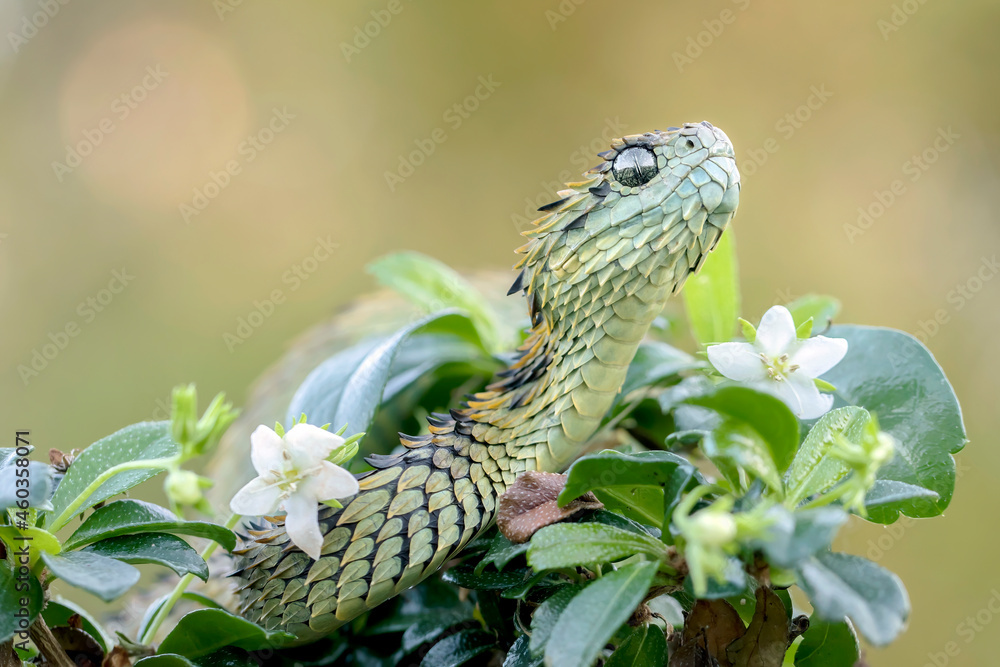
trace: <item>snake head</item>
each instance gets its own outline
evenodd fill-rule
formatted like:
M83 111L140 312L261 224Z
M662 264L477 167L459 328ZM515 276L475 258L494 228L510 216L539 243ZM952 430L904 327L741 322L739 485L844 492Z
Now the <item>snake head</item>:
M614 139L609 150L598 154L604 161L587 172L583 181L568 184L568 189L559 192L560 199L538 210L544 214L525 235L532 240L518 251L526 255L517 266L524 270L511 292L524 288L526 292L546 292L546 284L575 284L590 276L609 277L633 271L670 281L671 291L676 292L690 274L697 271L730 222L739 204L740 182L733 146L724 132L706 121Z

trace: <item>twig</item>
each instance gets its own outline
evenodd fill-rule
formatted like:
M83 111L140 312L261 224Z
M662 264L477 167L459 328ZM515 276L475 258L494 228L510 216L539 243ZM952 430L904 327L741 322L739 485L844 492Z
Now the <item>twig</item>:
M40 614L29 628L29 635L41 654L49 664L55 667L77 667L74 663L63 650Z

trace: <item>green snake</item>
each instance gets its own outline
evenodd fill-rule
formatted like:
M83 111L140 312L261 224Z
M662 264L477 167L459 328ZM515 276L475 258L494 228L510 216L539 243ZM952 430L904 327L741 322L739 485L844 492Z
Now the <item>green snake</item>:
M615 399L639 344L667 301L699 267L719 240L737 209L741 184L732 144L722 131L705 122L623 137L599 155L602 162L558 193L560 199L541 208L515 269L521 270L509 293L524 292L532 326L513 363L459 408L429 418L427 435L401 435L402 453L367 457L374 470L358 475L360 491L340 508L317 507L324 537L321 559L315 561L291 544L279 518L250 531L235 553L241 614L267 628L293 632L301 643L321 637L430 576L494 522L499 497L522 471L560 471L581 453Z

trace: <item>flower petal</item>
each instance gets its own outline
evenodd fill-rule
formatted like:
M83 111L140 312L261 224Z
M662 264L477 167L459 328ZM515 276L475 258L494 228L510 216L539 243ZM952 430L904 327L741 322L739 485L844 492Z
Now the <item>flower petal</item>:
M834 400L832 395L821 394L810 377L797 372L789 376L787 381L783 383L796 396L799 407L795 414L802 419L814 419L820 417L831 409Z
M710 346L706 349L710 363L725 377L738 381L759 381L767 378L766 367L750 343L730 342Z
M805 340L800 343L797 350L792 356L790 362L801 367L795 372L805 374L811 378L815 378L830 370L844 358L848 349L848 340L839 338L829 338L822 336L817 336Z
M272 514L278 507L280 503L281 490L276 484L270 483L274 481L263 477L258 477L252 480L237 492L230 502L230 508L234 513L247 516L259 516Z
M785 353L789 347L796 339L796 330L791 313L783 306L773 306L763 316L757 331L755 347L769 356L775 357Z
M344 443L344 438L312 424L301 423L295 425L285 434L284 441L296 469L310 469L326 458L335 449Z
M287 514L285 518L285 527L291 542L315 560L320 559L323 540L318 521L318 508L316 499L304 493L295 493L285 500L284 505Z
M272 471L281 470L283 445L281 437L270 428L264 425L259 425L250 436L251 442L251 459L254 467L259 475L266 475Z
M311 495L321 502L326 500L347 498L358 493L359 487L357 479L348 471L328 461L322 461L315 471L303 481L301 488L303 493Z

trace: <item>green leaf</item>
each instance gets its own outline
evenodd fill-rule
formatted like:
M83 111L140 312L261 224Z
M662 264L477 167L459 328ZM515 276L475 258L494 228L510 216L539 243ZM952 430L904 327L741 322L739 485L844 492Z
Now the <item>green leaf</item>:
M170 423L166 421L137 423L126 427L90 445L75 459L52 497L52 516L57 517L99 476L109 469L121 463L174 456L179 452L179 445L174 442L170 434ZM108 480L95 491L79 509L80 512L123 492L158 474L160 470L144 469L123 472ZM53 526L56 530L62 526Z
M708 394L689 398L684 402L714 410L720 414L743 422L755 430L767 445L778 472L784 472L792 461L799 447L799 421L787 406L776 397L742 386L724 386Z
M536 658L532 656L530 648L530 638L526 635L520 635L510 648L504 661L502 667L540 667L542 664L542 658Z
M607 574L593 582L569 602L553 629L545 650L545 663L550 667L585 667L594 664L604 647L621 625L627 621L646 595L657 570L657 564L652 561L633 564Z
M36 578L29 573L25 579L17 577L12 569L4 560L0 560L0 607L3 611L0 615L0 644L10 640L17 632L26 631L42 609L43 597L42 589ZM27 585L27 591L17 590ZM21 604L26 600L27 605ZM20 625L23 620L25 625Z
M625 454L611 450L606 450L577 460L568 471L566 485L558 497L559 504L563 506L588 491L624 487L649 486L662 488L671 481L672 474L678 466L691 466L686 460L675 454L663 451L651 451L634 454ZM658 521L649 521L653 525L658 525ZM658 511L662 512L662 501Z
M91 543L118 536L139 533L162 532L202 537L215 541L229 552L235 547L235 534L223 526L208 522L183 520L165 508L146 502L135 500L119 500L94 511L68 539L64 545L64 550L76 549Z
M459 667L478 655L496 646L496 639L492 634L473 629L467 629L445 638L430 648L420 663L422 667Z
M536 609L531 618L530 652L534 656L542 656L545 651L552 632L563 612L575 596L583 590L589 582L581 584L574 584L565 586L547 599Z
M709 576L706 593L695 596L693 578L686 577L684 583L684 590L691 599L704 599L709 600L713 599L728 598L744 594L749 590L749 581L742 562L738 558L732 557L727 559L726 569L723 575L723 580L718 580Z
M641 343L629 367L619 396L623 398L639 388L654 386L675 378L681 371L703 368L705 364L688 354L663 342L646 340Z
M898 439L899 447L894 458L879 471L879 479L899 481L923 487L938 494L938 499L912 498L879 507L868 516L873 522L892 523L900 511L913 518L937 516L948 507L953 493L955 480L955 464L952 455L962 449L967 441L960 407L954 392L944 373L927 348L910 335L890 329L859 326L835 326L828 335L848 339L849 347L846 357L823 377L838 387L838 396L848 403L862 406L878 417L880 427Z
M49 499L52 494L53 486L53 468L47 464L37 461L28 461L26 468L22 468L13 463L16 457L6 465L0 465L0 511L9 508L17 508L20 501L27 501L29 508L41 510L51 510ZM27 489L27 497L17 496L17 492L26 490L17 486L18 472L26 469L30 484Z
M850 472L850 468L844 463L828 455L836 440L837 434L841 434L851 442L859 442L865 429L871 418L870 414L862 408L851 406L833 410L825 414L809 431L785 476L786 486L786 503L793 507L808 497L830 489Z
M668 554L666 546L658 539L598 523L564 523L551 525L541 529L532 537L527 555L528 564L536 571L550 570L619 561L637 554L643 554L654 560L664 561Z
M135 667L197 667L197 665L181 655L173 654L162 654L146 657L139 660L135 663Z
M473 590L502 590L521 584L526 578L527 569L509 570L501 572L495 572L485 571L477 574L473 566L463 564L448 569L442 576L442 581Z
M117 642L86 609L74 602L57 595L47 602L42 614L46 624L51 627L64 626L68 625L71 616L79 616L82 627L102 648L106 654L112 650Z
M269 632L249 621L219 609L201 609L190 612L184 616L164 639L158 649L160 653L174 653L193 660L227 646L233 646L250 651L277 648L294 639L294 635L283 632Z
M873 508L916 498L926 498L934 500L938 499L938 494L926 488L893 480L877 480L867 494L865 500L865 506L869 511Z
M416 252L400 252L381 257L368 265L367 270L374 275L379 283L389 287L429 313L451 308L458 308L468 313L489 352L500 352L514 341L504 340L504 333L487 299L458 273L440 261Z
M909 599L902 583L897 576L867 559L847 554L826 552L813 557L798 566L799 585L808 595L816 613L820 619L837 622L848 616L867 640L876 646L885 646L895 639L904 628L910 609Z
M470 320L463 315L446 311L429 316L403 327L390 337L378 341L362 343L334 355L314 369L296 391L288 408L286 421L291 422L304 412L312 423L348 424L347 435L368 431L377 408L381 402L394 360L402 345L414 334L446 331L452 333L467 331L470 338L478 339Z
M610 657L605 664L605 667L661 667L666 664L667 646L663 631L658 626L651 624L643 624L633 630L623 643Z
M694 338L701 345L731 341L734 334L740 307L740 298L734 234L730 229L720 239L715 249L706 259L700 273L690 278L682 292L686 310Z
M853 667L860 659L860 648L857 636L848 622L829 622L814 618L810 620L810 625L797 649L794 663L796 667Z
M782 489L781 479L767 444L757 431L744 422L727 418L721 424L711 431L701 444L702 451L716 466L734 488L738 489L742 487L737 467L743 469L753 478L760 479L769 487L779 493Z
M503 534L498 533L491 544L489 551L483 557L477 566L475 571L478 576L488 564L493 564L498 571L503 570L509 562L518 556L527 552L530 543L512 544Z
M147 608L140 623L136 636L141 637L145 635L150 624L154 619L156 615L172 594L167 592L152 602ZM207 608L216 609L225 609L219 603L214 600L196 592L187 591L181 594L182 599L189 600Z
M847 513L838 507L821 507L813 509L791 512L779 505L770 509L768 515L775 522L769 527L767 539L755 541L753 545L763 550L771 564L786 569L794 568L803 560L822 550L828 550L833 539L839 529L848 518Z
M147 563L158 564L171 569L181 576L190 573L207 582L209 574L207 563L194 549L183 540L173 535L162 533L145 533L136 535L126 535L104 539L88 547L86 551L112 558L129 564L143 564Z
M814 328L821 333L829 327L835 317L839 314L841 307L840 301L832 296L813 294L807 294L785 305L792 315L796 328L801 326L811 318L814 323Z
M117 560L92 553L77 551L54 555L43 553L42 558L51 574L70 585L90 592L106 602L110 602L122 595L138 582L140 574L136 568Z
M401 647L405 653L409 653L422 645L435 639L457 621L447 617L434 617L419 620L404 631L401 642Z

